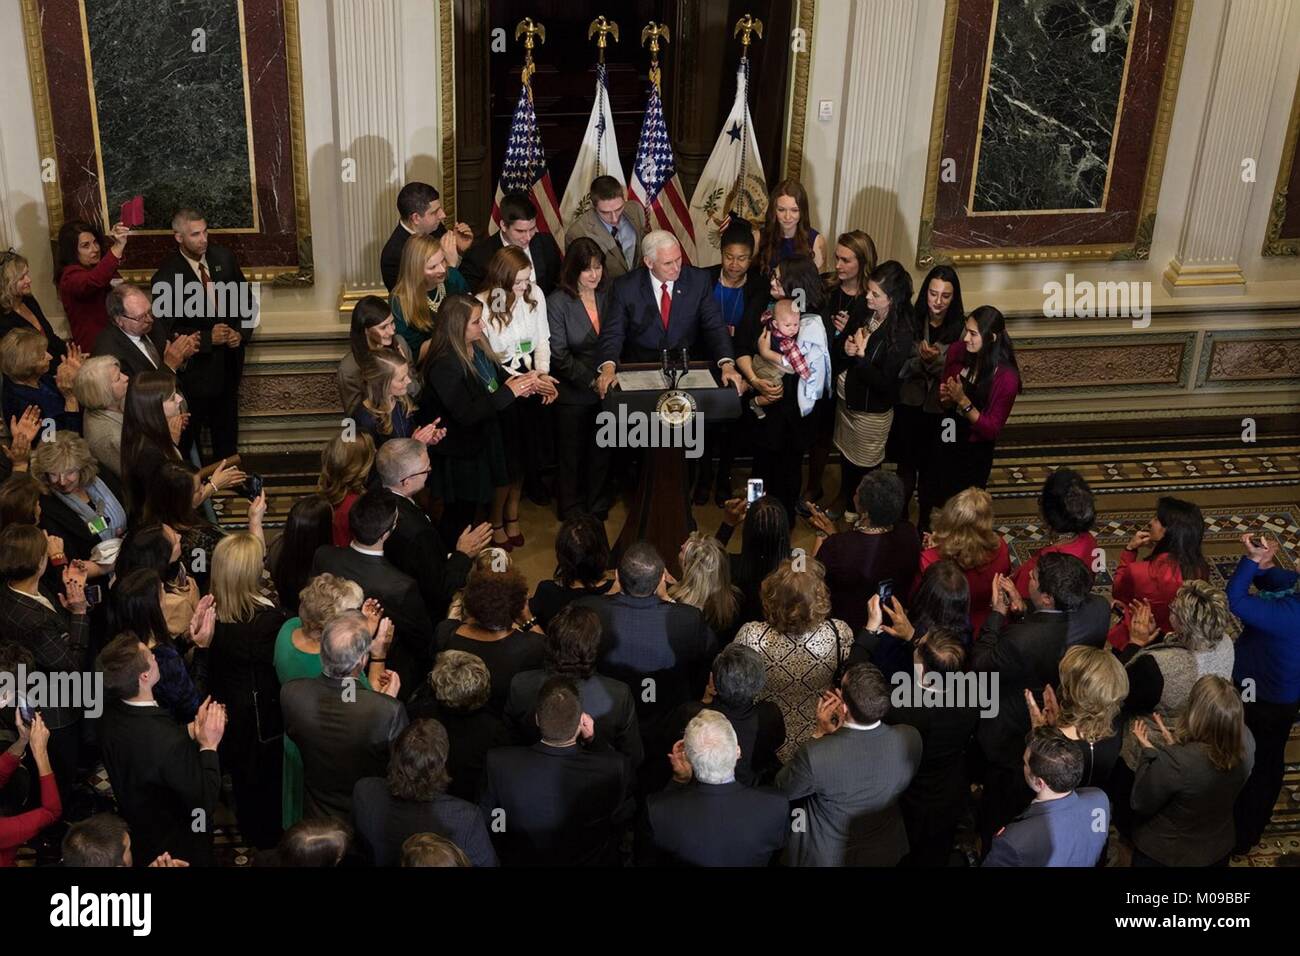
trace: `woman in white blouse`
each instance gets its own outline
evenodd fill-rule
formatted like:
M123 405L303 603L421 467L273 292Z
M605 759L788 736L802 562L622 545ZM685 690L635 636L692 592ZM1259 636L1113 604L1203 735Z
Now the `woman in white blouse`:
M477 297L485 305L483 331L492 350L510 376L537 370L550 390L512 404L500 417L507 457L517 459L522 466L522 479L510 487L504 511L504 541L497 540L502 534L494 534L494 543L519 547L526 543L518 523L519 501L523 491L538 505L550 502L541 480L542 471L554 461L553 416L549 405L557 398L556 381L550 377L550 334L545 298L533 282L533 266L524 251L507 244L494 253L487 266L483 286Z

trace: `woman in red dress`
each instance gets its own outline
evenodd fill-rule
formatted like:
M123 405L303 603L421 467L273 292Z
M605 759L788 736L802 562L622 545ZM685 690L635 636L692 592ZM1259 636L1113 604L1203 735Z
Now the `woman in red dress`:
M993 507L991 495L983 489L971 487L950 498L936 517L934 532L928 536L927 547L922 551L913 589L914 595L927 568L943 558L954 560L962 570L970 587L970 614L972 634L977 637L990 608L993 581L995 574L1008 574L1010 570L1009 551L1005 541L993 528Z
M1093 574L1098 570L1096 559L1099 555L1095 537L1091 531L1095 521L1095 507L1092 493L1085 479L1076 470L1061 468L1049 475L1044 484L1039 499L1040 513L1047 528L1053 534L1053 540L1017 568L1013 580L1022 597L1028 599L1029 577L1043 554L1054 552L1066 553L1078 557Z
M1201 550L1205 524L1199 508L1193 503L1167 496L1158 499L1156 516L1150 521L1148 529L1136 532L1122 554L1112 583L1112 602L1123 607L1123 619L1111 628L1107 639L1116 650L1122 650L1129 642L1129 629L1136 602L1148 602L1160 632L1170 630L1169 606L1184 580L1209 578L1209 568ZM1139 559L1139 550L1148 545L1154 546L1148 559Z

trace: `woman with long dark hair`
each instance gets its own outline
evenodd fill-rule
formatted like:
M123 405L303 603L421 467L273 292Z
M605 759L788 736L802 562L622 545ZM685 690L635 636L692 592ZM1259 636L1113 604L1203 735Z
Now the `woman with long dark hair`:
M170 633L174 638L185 633L201 598L197 581L188 574L182 560L180 533L165 525L149 524L128 531L118 552L113 571L121 580L137 569L152 570L158 574L163 584L162 609Z
M990 474L996 441L1010 414L1016 398L1023 388L1013 344L1007 331L1004 316L994 307L985 305L977 308L966 317L962 338L948 347L938 396L947 413L944 417L955 419L955 434L945 437L946 424L942 423L935 444L936 456L934 460L935 490L932 506L938 508L951 496L969 487L985 488Z
M83 220L70 220L61 227L57 240L57 258L54 277L74 341L84 353L90 354L98 336L109 324L106 305L106 294L112 288L113 280L121 278L118 268L122 261L130 232L129 228L120 222L115 224L109 237L103 236L95 226Z
M467 525L472 525L480 507L487 507L497 546L509 545L504 530L507 501L520 478L519 463L508 458L497 414L521 396L539 394L542 388L537 371L509 376L484 336L484 305L470 296L449 296L441 307L423 369L425 388L421 411L426 418L439 417L447 431L446 437L430 449L431 469L428 486L432 495L445 501L439 530L445 540L456 540Z
M942 419L939 389L948 347L961 338L965 316L960 280L955 269L947 265L933 267L920 285L913 311L911 354L902 368L899 401L896 406L886 457L897 463L899 476L904 485L904 511L906 515L914 491L920 491L918 525L922 531L929 530L930 515L934 506L927 481L931 457Z
M806 191L799 181L788 179L776 184L770 195L763 230L754 229L754 240L758 255L758 263L763 272L768 273L784 260L798 256L806 256L812 259L820 271L826 260L825 238L809 225L809 204Z
M604 517L609 509L612 497L608 488L610 450L596 443L596 418L602 406L594 387L597 371L596 347L603 320L609 319L610 303L604 253L593 239L583 236L569 243L558 286L545 301L549 328L550 370L557 382L558 395L554 410L557 438L557 497L560 519L567 520L582 510Z
M318 547L333 543L333 506L324 495L317 493L300 498L290 509L283 532L270 549L267 562L281 607L292 617L298 616L299 594L309 581L313 555Z
M912 673L913 653L916 641L933 631L943 630L954 635L968 651L973 642L970 622L971 610L971 593L968 577L953 559L941 559L926 568L906 610L896 595L889 603L882 603L874 594L868 604L868 620L865 631L860 634L848 664L870 661L888 677L899 672Z
M556 535L555 544L556 566L552 579L539 582L529 604L530 610L543 628L564 608L582 596L608 594L615 581L608 571L610 550L603 522L592 514L580 514L563 522Z
M1200 510L1194 503L1164 495L1157 502L1156 514L1146 529L1135 532L1121 555L1112 583L1112 601L1123 607L1123 618L1111 628L1107 639L1116 650L1123 650L1129 641L1129 630L1138 605L1148 606L1158 629L1163 632L1170 629L1169 605L1185 581L1209 579L1209 567L1202 550L1205 524ZM1146 546L1152 546L1149 558L1141 560L1138 553Z
M160 677L153 689L154 698L182 724L192 721L205 695L207 675L207 648L211 641L215 624L215 613L210 613L214 603L210 597L201 601L194 617L198 626L192 627L189 636L196 646L192 661L187 666L182 650L169 631L162 609L163 583L156 571L139 569L116 581L112 591L109 604L109 633L116 635L131 633L148 646L158 663Z
M177 445L189 417L172 372L159 370L139 373L131 380L124 404L121 446L122 474L129 511L129 525L137 523L145 508L150 483L165 463L184 464ZM246 475L237 467L228 464L223 459L207 477L194 483L193 506L198 506L221 491L237 486L246 480Z
M835 374L836 412L833 441L842 454L841 496L847 520L856 521L852 513L853 497L864 476L881 465L898 397L899 374L911 346L912 283L906 268L893 259L875 268L867 279L867 303L869 312L858 325L847 327L837 348L843 348L843 369Z
M730 554L732 583L743 593L739 619L743 622L762 620L761 586L764 579L790 556L791 546L790 518L783 504L770 495L764 495L747 508L745 513L740 554ZM719 530L718 540L725 546L729 540L731 528L727 522Z
M392 348L401 353L408 363L415 365L408 343L397 333L396 320L387 303L380 296L369 295L360 299L353 308L349 337L350 349L340 362L337 377L342 409L351 410L362 402L364 386L363 370L372 352ZM418 398L420 386L419 377L412 376L407 389L407 396L413 400Z

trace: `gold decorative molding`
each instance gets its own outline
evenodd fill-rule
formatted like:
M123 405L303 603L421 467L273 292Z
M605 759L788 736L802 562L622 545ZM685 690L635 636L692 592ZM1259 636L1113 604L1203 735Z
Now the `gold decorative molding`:
M441 194L443 207L450 221L455 222L457 168L456 161L456 126L454 14L454 0L438 0L440 89L443 125L441 171Z
M1167 290L1172 294L1203 291L1206 287L1225 287L1225 291L1244 293L1246 284L1244 274L1240 267L1234 264L1222 265L1185 265L1175 256L1163 274L1163 282Z
M56 152L52 110L43 47L38 0L22 0L22 18L38 145L41 154L40 161L55 160ZM63 202L57 176L53 179L42 175L43 191L45 196L50 236L52 245L63 222Z
M1245 381L1252 382L1281 379L1300 380L1300 339L1248 341L1216 339L1212 341L1208 373L1206 380L1207 384L1229 381Z
M808 100L808 92L815 27L815 10L816 0L798 0L797 25L802 30L807 46L801 55L796 53L790 107L789 132L784 161L785 179L801 180L801 176L806 129Z
M299 20L299 0L283 0L286 62L293 178L295 199L295 220L297 225L299 266L298 271L286 270L275 276L275 284L284 286L309 285L314 282L314 265L308 180Z
M947 113L949 83L961 0L946 0L944 23L937 74L922 208L918 233L917 267L924 270L938 264L980 264L984 263L1108 259L1148 259L1156 210L1193 6L1193 0L1176 0L1170 31L1169 46L1158 102L1155 126L1151 140L1148 166L1138 213L1138 225L1133 243L1087 243L1053 246L1001 247L937 250L933 245L936 199ZM996 20L992 20L989 30L996 31Z
M1300 256L1300 237L1283 238L1280 233L1287 213L1289 182L1293 174L1298 142L1300 138L1300 79L1294 95L1275 188L1271 204L1265 239L1262 250L1263 256Z
M1188 342L1182 340L1148 345L1136 350L1131 343L1115 344L1095 344L1082 348L1073 342L1059 346L1043 345L1017 348L1017 356L1025 382L1030 390L1046 389L1126 386L1161 387L1181 387L1181 378Z

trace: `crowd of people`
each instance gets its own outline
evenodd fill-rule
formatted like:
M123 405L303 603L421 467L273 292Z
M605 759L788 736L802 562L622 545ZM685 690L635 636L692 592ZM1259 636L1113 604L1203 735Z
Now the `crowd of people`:
M806 190L789 180L773 189L765 223L724 228L718 267L694 269L671 234L652 230L616 180L600 176L562 252L524 194L501 199L501 231L481 238L446 216L433 186L406 183L379 268L390 294L358 301L337 378L345 424L322 450L318 491L293 502L280 533L264 531L266 488L238 459L238 398L244 353L257 321L216 304L173 317L119 274L131 231L70 221L60 233L57 287L73 336L64 342L33 297L27 260L11 250L0 262L0 399L10 435L0 469L0 674L42 674L51 686L102 678L102 714L64 700L0 700L0 866L26 843L67 866L212 865L217 816L230 812L258 864L287 866L706 865L1220 865L1261 838L1282 785L1285 744L1300 707L1300 594L1274 540L1250 536L1226 590L1212 586L1196 504L1167 496L1121 554L1110 601L1093 592L1100 562L1093 493L1080 473L1061 467L1044 482L1039 505L1051 541L1017 566L998 531L987 486L997 441L1023 385L1004 317L993 305L965 306L956 269L935 267L919 285L858 229L830 241L811 226ZM623 367L684 347L743 399L740 420L709 424L692 494L723 509L717 530L691 532L673 561L642 540L612 556L605 525L627 457L597 441L596 417ZM209 242L204 215L185 208L172 221L177 250L157 268L152 288L244 281L234 255ZM515 559L527 543L519 518L523 497L558 510L554 575L530 583ZM247 531L221 526L211 500L233 492L249 499ZM746 458L766 492L754 500L734 492L733 469ZM84 781L101 760L112 788L111 808ZM800 519L817 535L811 552L790 545ZM839 500L823 483L833 450L839 454Z

